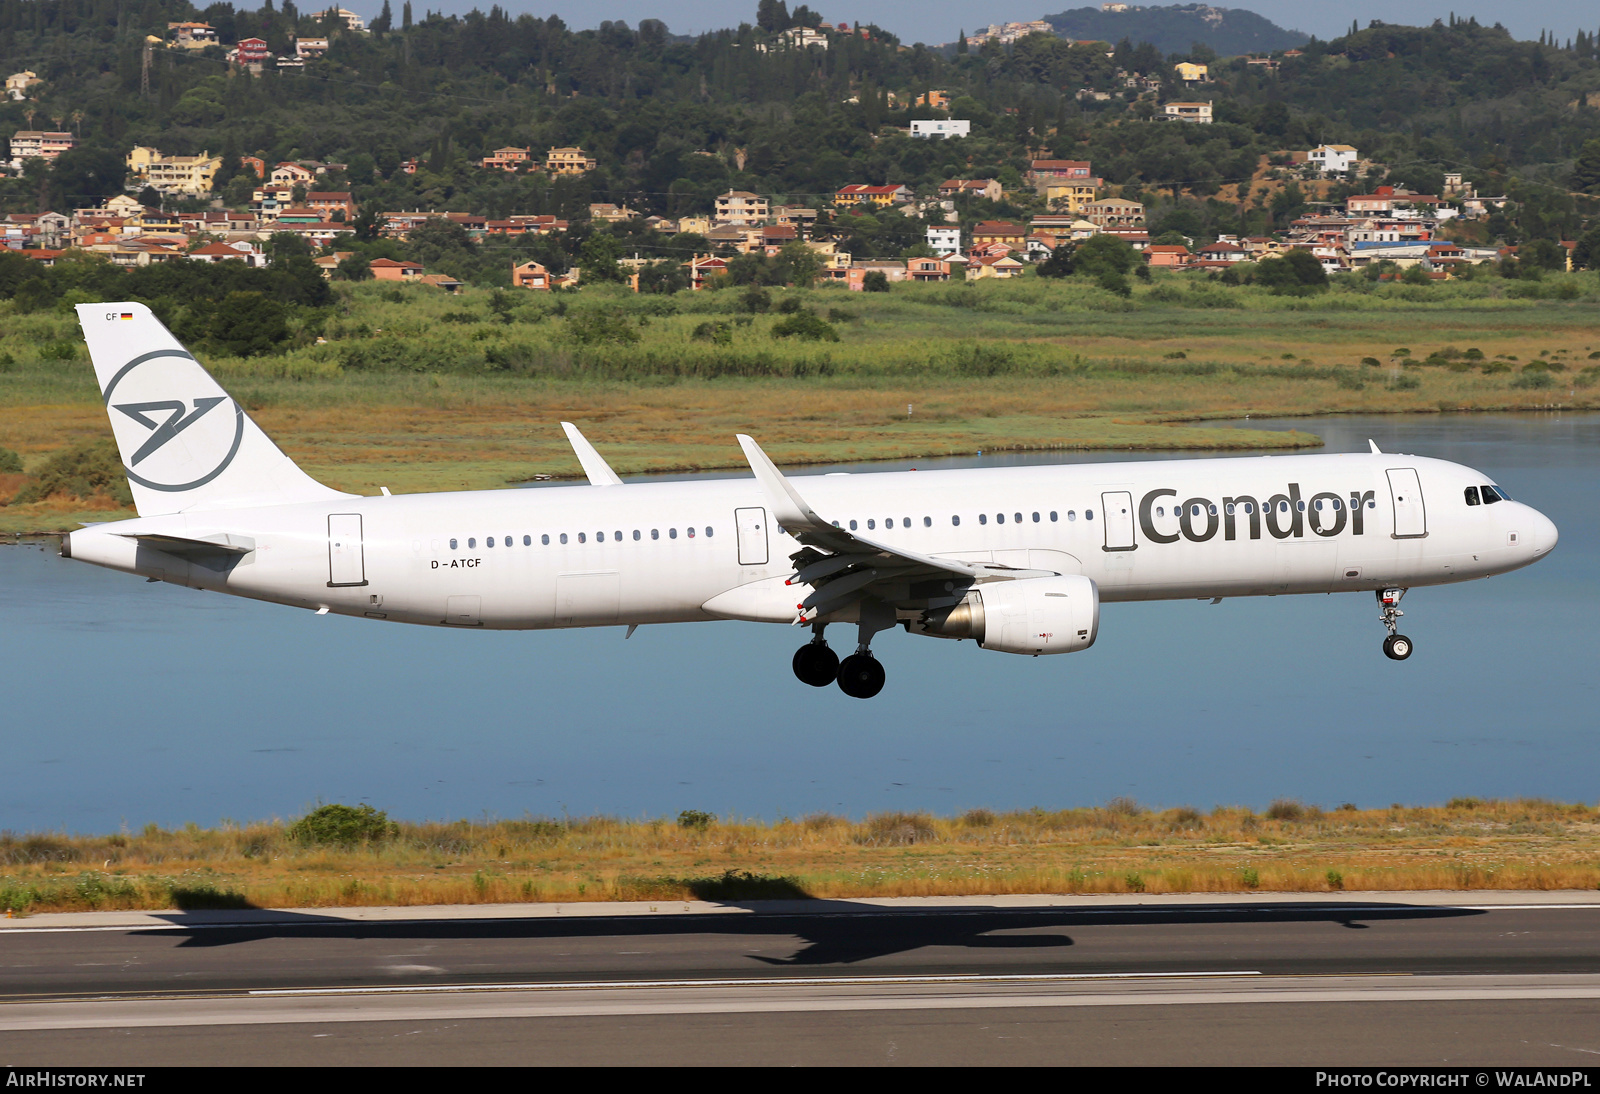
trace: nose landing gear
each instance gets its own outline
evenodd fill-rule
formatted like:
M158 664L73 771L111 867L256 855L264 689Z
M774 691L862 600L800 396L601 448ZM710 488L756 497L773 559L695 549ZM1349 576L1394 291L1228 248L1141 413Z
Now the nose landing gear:
M1380 619L1390 633L1382 645L1385 655L1392 660L1402 661L1408 658L1413 651L1412 641L1407 637L1397 633L1397 620L1405 614L1397 607L1407 590L1399 588L1390 588L1377 591L1376 595L1382 610Z

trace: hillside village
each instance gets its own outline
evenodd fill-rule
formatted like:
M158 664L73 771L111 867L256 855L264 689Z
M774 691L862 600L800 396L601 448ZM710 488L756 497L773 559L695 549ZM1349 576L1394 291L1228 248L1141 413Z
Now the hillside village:
M1418 192L1351 144L1329 143L1259 153L1234 183L1243 223L1247 199L1281 201L1290 212L1261 232L1224 231L1173 212L1200 195L1138 179L1109 184L1090 159L1061 158L1037 124L1022 132L1026 166L973 177L860 179L818 195L731 188L664 211L622 194L611 200L568 201L560 213L437 205L398 210L362 193L437 169L439 156L423 148L389 167L200 149L189 155L139 143L123 150L121 191L91 204L4 213L0 246L47 266L77 254L131 268L171 262L237 262L260 267L289 239L330 278L395 280L455 291L471 281L542 291L579 289L597 279L625 281L637 291L697 290L721 284L742 256L787 260L790 274L859 291L903 281L1013 279L1099 235L1125 242L1149 268L1206 276L1302 249L1329 275L1380 267L1388 277L1416 267L1428 278L1449 279L1464 267L1505 261L1519 249L1501 235L1508 196L1479 193L1471 171L1442 170L1435 193ZM1235 109L1217 94L1224 66L1216 59L1161 57L1146 47L1075 41L1066 48L1099 58L1107 79L1066 91L1087 110L1112 101L1125 105L1126 125L1229 128ZM206 20L173 20L143 44L146 71L155 50L219 58L236 80L327 64L339 42L374 30L347 8L329 8L308 17L321 33L279 40L225 34ZM575 145L506 144L454 168L484 179L586 186L607 176L606 156ZM883 110L906 109L905 126L879 125L873 138L952 147L975 140L973 118L957 116L960 106L984 109L955 87L874 91ZM876 28L814 20L808 25L773 27L754 45L774 63L791 53L814 57L884 38ZM44 178L79 146L77 111L72 128L13 130L3 168L20 181ZM464 246L504 247L505 261L468 271L437 269L406 245L432 224ZM991 26L958 42L957 51L1027 50L1053 34L1043 21ZM45 109L48 81L25 69L6 77L6 96L31 123ZM1307 54L1295 49L1230 61L1234 79L1268 80ZM1545 266L1572 268L1573 233L1543 244ZM747 149L696 152L745 171Z

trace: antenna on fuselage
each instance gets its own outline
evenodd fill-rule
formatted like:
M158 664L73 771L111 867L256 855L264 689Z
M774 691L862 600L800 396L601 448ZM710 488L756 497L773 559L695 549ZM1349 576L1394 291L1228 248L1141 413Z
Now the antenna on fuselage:
M1381 450L1374 440L1369 438L1369 444L1372 454L1382 454Z

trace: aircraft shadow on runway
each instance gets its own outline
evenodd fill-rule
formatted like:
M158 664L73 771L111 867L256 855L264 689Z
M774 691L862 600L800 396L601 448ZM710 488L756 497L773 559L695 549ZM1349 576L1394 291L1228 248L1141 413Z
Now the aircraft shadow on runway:
M842 901L725 902L752 914L692 914L427 920L362 922L308 913L274 911L169 913L160 917L190 931L179 948L232 946L271 938L489 940L706 935L794 936L800 944L788 958L747 954L753 964L794 968L845 965L931 947L1005 950L1066 948L1075 944L1067 928L1118 926L1329 923L1360 931L1375 923L1456 918L1486 914L1478 909L1350 902L1164 906L1121 905L1098 908L974 909L964 907L905 909ZM129 933L170 935L170 929ZM1037 933L1053 926L1064 933Z

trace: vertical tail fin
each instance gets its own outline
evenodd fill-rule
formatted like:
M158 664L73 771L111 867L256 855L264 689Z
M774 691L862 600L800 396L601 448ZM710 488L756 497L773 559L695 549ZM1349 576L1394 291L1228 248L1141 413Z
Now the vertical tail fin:
M139 515L163 515L195 510L264 506L351 496L316 483L280 450L146 307L137 303L78 304L77 311Z

